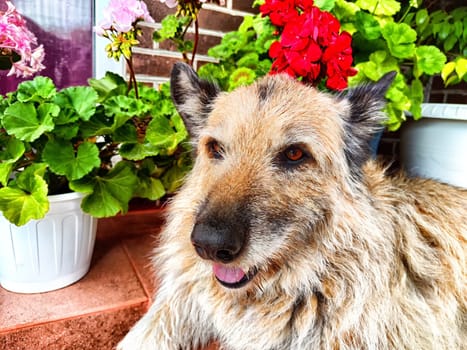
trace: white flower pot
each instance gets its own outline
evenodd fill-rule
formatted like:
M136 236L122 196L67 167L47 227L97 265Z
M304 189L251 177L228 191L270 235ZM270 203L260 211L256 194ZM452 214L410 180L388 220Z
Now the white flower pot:
M68 194L49 196L50 206L49 211L43 219L30 221L25 225L19 227L11 223L0 214L0 284L7 290L20 293L36 293L49 291L61 288L71 284L82 278L87 273L89 269L93 251L98 220L81 211L80 205L83 195L79 193L66 193Z
M401 136L401 162L408 175L432 178L453 185L467 188L467 104L440 104L428 103L422 105L422 119L415 121L409 121L403 125Z

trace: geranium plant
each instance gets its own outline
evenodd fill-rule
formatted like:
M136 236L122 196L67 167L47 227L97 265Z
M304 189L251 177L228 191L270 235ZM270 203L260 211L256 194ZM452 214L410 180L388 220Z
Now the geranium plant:
M454 8L451 12L430 9L421 0L406 2L399 1L359 0L350 1L342 0L258 0L253 3L260 6L260 14L246 17L238 30L227 33L219 45L209 50L209 54L220 62L207 64L198 69L202 77L214 77L223 89L230 90L242 84L252 83L257 77L269 73L285 72L305 83L332 90L341 90L348 85L353 86L369 80L375 82L391 70L398 73L386 96L388 100L386 110L389 117L387 126L390 131L398 129L409 111L415 119L421 118L421 103L427 98L431 78L439 73L447 86L467 80L467 11L467 7Z
M352 33L354 56L358 75L350 79L350 85L356 85L367 79L376 81L389 71L397 71L398 73L386 96L388 100L387 111L389 117L388 126L389 130L396 130L406 118L406 112L410 112L415 119L421 118L421 103L429 96L430 78L440 73L446 85L454 84L467 79L467 23L465 19L467 15L467 7L456 8L449 12L431 9L436 2L429 3L419 0L406 2L398 1L359 0L353 1L337 0L331 9L342 23L342 27Z
M44 50L42 45L38 45L37 39L33 33L26 27L26 22L10 1L6 1L7 9L4 13L0 12L0 70L9 70L8 75L15 75L18 77L28 77L36 73L46 67L42 64L44 57Z
M202 67L199 72L201 76L214 76L223 88L230 90L242 84L250 83L258 77L268 73L274 74L284 72L307 84L332 90L341 90L347 87L347 78L357 73L352 66L351 34L341 30L339 22L331 13L321 9L311 1L301 0L267 0L254 2L259 6L260 14L255 16L247 16L237 31L226 34L220 45L209 50L209 54L220 60L219 65L213 64L208 64Z
M111 0L104 11L104 19L94 28L97 34L112 41L105 47L109 58L113 58L118 61L123 56L127 64L129 71L129 80L128 91L132 88L135 90L136 97L138 97L138 86L133 68L132 53L132 48L140 43L136 38L141 34L141 30L137 25L138 21L154 22L148 11L146 4L142 1L134 0Z
M276 29L267 18L260 14L253 16L246 16L237 30L226 33L220 44L209 49L208 54L219 61L218 62L205 64L199 68L198 73L200 76L208 79L214 79L223 90L230 91L239 86L249 84L259 77L266 75L271 69L271 59L268 54L270 46L277 38Z
M158 90L135 82L134 76L127 83L122 77L109 72L102 80L90 79L89 86L71 87L58 91L51 79L39 76L32 80L21 83L15 91L0 99L0 209L5 217L16 225L22 225L32 219L41 219L49 209L48 195L73 191L86 193L81 205L84 211L96 217L104 217L127 211L129 200L135 196L155 200L175 190L190 166L189 152L182 143L187 137L187 132L171 101L168 86L163 86ZM122 54L131 68L132 46L136 44L139 31L138 25L141 20L151 20L142 2L135 0L118 1L112 0L100 32L111 40L108 52L112 58Z

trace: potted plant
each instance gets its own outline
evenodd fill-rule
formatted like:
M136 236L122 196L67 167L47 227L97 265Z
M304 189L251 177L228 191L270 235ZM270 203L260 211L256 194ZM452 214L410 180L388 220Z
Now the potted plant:
M401 162L408 173L415 176L429 177L461 187L467 188L467 160L465 154L467 135L467 104L437 103L428 103L432 79L427 79L425 93L420 115L424 117L418 121L416 115L401 127ZM420 37L440 48L448 58L441 72L441 77L446 87L454 85L467 80L467 23L465 19L467 15L467 7L458 7L448 12L443 10L429 11L425 9L421 9L416 12L414 27Z
M395 131L401 127L401 161L403 166L411 175L429 177L460 186L467 186L467 162L463 152L465 148L467 111L466 105L426 104L429 99L431 84L434 76L440 74L445 86L453 85L467 80L467 49L466 24L467 7L458 7L448 11L439 8L442 4L430 3L421 1L411 2L392 1L384 4L376 1L362 2L337 2L334 9L344 28L352 32L356 66L359 73L350 80L350 84L360 83L362 78L376 80L392 69L399 73L387 94L388 102L387 111L389 118L387 125L388 130Z
M89 268L96 227L95 218L107 217L126 212L131 198L140 197L156 200L176 189L190 165L189 151L184 143L188 133L170 101L168 85L156 90L137 83L132 70L131 47L137 43L138 21L151 20L143 2L132 0L123 8L110 5L107 10L106 23L101 23L101 34L108 36L111 41L108 52L114 57L119 54L125 56L132 75L128 83L116 74L108 73L102 80L91 79L88 86L70 87L58 91L51 79L40 76L20 84L17 89L0 99L0 184L1 240L0 283L7 289L22 292L39 292L59 288L72 283L83 276ZM55 202L63 197L77 199L77 203L70 204L70 209L83 209L79 214L66 214L59 223L52 223L53 218L63 215L63 210L55 207ZM12 63L22 62L26 53L13 49ZM8 15L20 16L9 3ZM19 253L20 242L28 244L25 252ZM80 238L86 226L92 232ZM50 246L65 249L59 252L52 252ZM64 259L70 255L72 262L65 264ZM0 43L4 51L7 44ZM52 268L48 271L42 270L48 266ZM84 257L77 256L81 250ZM69 231L78 228L78 233ZM19 61L15 55L22 56Z

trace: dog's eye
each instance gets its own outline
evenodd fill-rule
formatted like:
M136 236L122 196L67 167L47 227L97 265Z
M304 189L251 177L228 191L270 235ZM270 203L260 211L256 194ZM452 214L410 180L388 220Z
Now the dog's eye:
M300 164L306 160L312 158L309 154L304 148L299 145L291 145L281 152L279 156L279 161L287 167L296 166Z
M224 151L221 145L215 140L211 140L211 141L206 144L208 145L206 145L209 158L216 159L223 159L223 155Z
M298 162L303 159L304 155L304 151L298 147L294 146L291 146L284 151L284 155L288 161L293 162Z

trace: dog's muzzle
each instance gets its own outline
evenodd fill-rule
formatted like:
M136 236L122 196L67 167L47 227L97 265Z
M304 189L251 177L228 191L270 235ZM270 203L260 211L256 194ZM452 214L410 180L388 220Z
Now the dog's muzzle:
M197 223L194 228L191 235L191 241L196 251L201 258L223 263L229 263L235 260L239 255L243 247L245 239L245 234L241 231L236 231L241 227L220 227L202 223Z
M231 265L239 256L243 249L246 240L245 229L241 223L223 226L201 223L197 223L194 228L191 235L191 241L198 255L204 259L213 261L213 272L217 280L224 286L228 288L239 288L247 284L256 274L257 270L253 269L246 271L240 268Z

